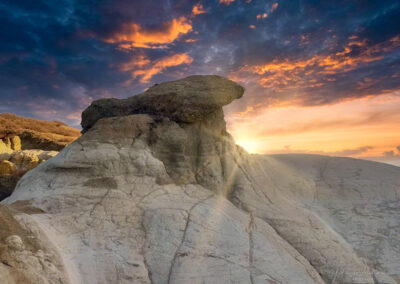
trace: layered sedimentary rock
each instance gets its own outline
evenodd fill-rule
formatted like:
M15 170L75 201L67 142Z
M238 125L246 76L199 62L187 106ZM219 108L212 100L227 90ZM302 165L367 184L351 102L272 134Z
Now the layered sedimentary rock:
M47 151L58 151L60 150L80 136L79 130L73 128L61 122L55 121L45 121L21 117L13 114L3 113L0 116L0 153L5 152L9 152L17 150L39 149Z
M61 151L58 155L29 172L22 178L13 194L2 203L10 207L22 204L32 209L14 213L14 219L24 217L24 222L40 229L46 237L49 247L57 249L51 258L62 283L333 283L395 283L400 280L399 219L400 168L382 164L352 159L305 155L266 156L249 154L235 144L225 127L222 106L243 95L243 88L228 80L217 76L193 76L180 80L156 85L144 93L124 100L109 99L94 102L82 115L85 134ZM4 234L3 241L21 243L15 236L22 233L9 232ZM0 278L12 269L0 262ZM44 271L43 277L49 284L54 274Z
M21 117L11 114L0 114L0 200L10 195L14 189L16 184L23 174L32 169L41 163L56 155L60 150L80 136L79 130L72 128L61 122L57 122L43 121Z
M9 196L13 191L16 185L19 180L25 173L58 154L57 151L29 150L16 150L18 151L0 153L0 200L1 200Z

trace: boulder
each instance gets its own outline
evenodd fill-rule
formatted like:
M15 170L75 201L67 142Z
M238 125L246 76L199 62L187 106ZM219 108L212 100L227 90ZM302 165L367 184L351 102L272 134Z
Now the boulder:
M240 98L243 94L244 88L234 82L222 77L213 75L206 76L194 75L180 80L157 84L150 88L144 93L125 99L103 99L95 101L82 113L82 127L84 132L90 128L101 118L143 113L157 115L167 117L174 121L190 123L201 120L236 99Z
M4 153L0 154L0 200L4 199L10 195L14 189L19 179L27 172L38 166L40 164L57 155L59 153L56 151L28 150L20 150L18 151L14 151L10 153Z
M37 155L38 158L40 163L48 160L53 157L57 155L59 153L56 151L40 151Z
M18 206L8 206L0 205L0 225L1 229L0 236L0 283L17 284L22 283L26 284L49 283L69 283L69 280L64 270L62 260L56 249L46 237L43 231L31 220L25 218L26 213L40 212L40 210L32 210L32 206L29 211L20 211Z
M31 150L25 150L23 151L16 151L11 154L11 156L10 160L20 168L23 168L27 170L30 170L36 167L39 163L39 159L37 155L39 151Z

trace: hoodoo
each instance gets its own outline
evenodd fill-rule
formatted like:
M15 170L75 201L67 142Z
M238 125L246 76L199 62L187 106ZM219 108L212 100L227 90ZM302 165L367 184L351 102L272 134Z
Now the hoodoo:
M83 135L54 157L26 174L10 197L3 201L0 208L0 246L0 282L15 283L63 283L361 283L395 283L400 280L400 251L398 244L400 233L400 210L397 201L400 194L400 168L361 160L311 155L251 155L236 145L226 129L222 107L243 96L244 88L229 80L218 76L191 76L180 80L158 84L143 93L123 100L104 99L93 102L82 114Z

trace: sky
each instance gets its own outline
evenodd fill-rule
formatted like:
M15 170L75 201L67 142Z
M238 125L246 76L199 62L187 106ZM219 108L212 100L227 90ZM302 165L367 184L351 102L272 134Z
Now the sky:
M0 4L0 111L41 119L63 121L74 127L79 127L81 113L93 100L106 97L125 98L141 92L153 84L196 74L216 74L230 78L247 88L243 98L224 108L228 128L238 143L252 153L294 153L301 152L362 158L400 165L400 2L396 0L375 1L361 0L332 1L298 0L265 1L257 0L152 1L120 0L66 0L50 1L2 0Z

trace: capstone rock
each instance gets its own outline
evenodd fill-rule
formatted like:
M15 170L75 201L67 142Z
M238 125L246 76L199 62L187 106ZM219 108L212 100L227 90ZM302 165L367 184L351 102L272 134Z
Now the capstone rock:
M222 77L213 75L207 76L194 75L180 80L157 84L150 88L144 93L125 99L103 99L95 101L82 113L82 125L84 133L101 118L143 113L167 117L174 121L190 123L201 120L222 107L241 97L245 89L234 82Z
M59 283L183 283L399 283L400 251L398 245L400 234L400 213L398 203L400 192L400 167L354 159L313 155L250 155L238 146L226 130L222 106L241 96L244 90L231 81L215 76L193 76L180 80L157 85L144 93L124 100L108 99L95 102L84 112L82 124L85 134L65 148L56 156L25 174L13 194L2 202L5 206L19 209L14 225L28 224L32 232L40 231L35 240L46 240L47 247L40 244L49 256L48 266L36 267L35 263L42 255L31 250L25 254L33 257L26 265L29 273L38 269L44 283L51 283L56 275ZM28 238L24 239L24 232L7 228L1 231L7 236L20 236L26 251ZM0 278L7 279L13 269L0 263ZM6 263L14 263L18 255L12 255Z

